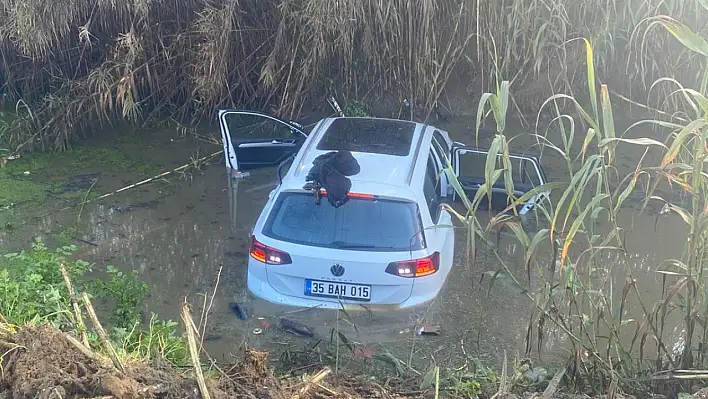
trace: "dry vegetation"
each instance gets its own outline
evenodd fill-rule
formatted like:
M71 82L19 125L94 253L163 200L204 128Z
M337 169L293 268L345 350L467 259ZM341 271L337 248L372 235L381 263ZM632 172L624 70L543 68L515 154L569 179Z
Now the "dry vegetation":
M12 148L64 149L75 134L114 120L141 122L172 118L186 125L212 116L215 108L233 106L268 108L287 116L297 115L306 104L322 104L326 94L393 107L406 97L418 111L427 112L439 98L448 99L447 87L467 88L475 94L489 89L496 72L512 81L518 106L523 110L534 109L550 92L571 92L583 82L582 52L566 41L580 37L590 38L596 50L598 74L612 80L617 90L633 97L644 92L648 81L669 74L695 81L693 54L673 46L665 32L639 30L649 17L661 14L676 17L698 32L704 31L708 14L697 1L661 0L600 1L506 0L490 2L459 0L409 2L401 0L371 1L276 0L106 0L88 1L2 0L0 10L0 85L10 105L17 104L22 118L0 134L0 140Z

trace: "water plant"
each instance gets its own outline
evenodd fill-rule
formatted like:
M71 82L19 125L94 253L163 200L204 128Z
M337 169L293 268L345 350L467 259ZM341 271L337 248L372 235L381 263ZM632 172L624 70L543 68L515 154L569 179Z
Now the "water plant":
M527 326L526 351L541 350L545 339L555 333L564 337L570 352L566 375L571 387L584 392L603 393L620 389L636 393L658 388L636 377L669 370L669 374L662 374L662 382L673 389L689 389L688 381L700 377L701 373L687 371L706 368L704 352L708 330L705 316L708 312L708 287L705 283L705 253L708 241L706 190L708 178L704 171L708 130L707 69L701 70L698 89L685 88L674 78L658 79L652 88L668 83L675 85L670 93L684 103L684 110L678 118L661 118L672 112L662 112L633 124L619 135L615 124L609 86L598 82L596 74L596 56L590 39L579 40L586 54L587 91L582 95L555 94L545 101L542 108L550 108L555 115L551 123L553 129L544 129L537 118L535 133L531 135L539 151L552 151L566 162L567 172L558 174L558 179L519 198L513 196L512 165L508 155L509 143L520 138L507 136L504 120L509 102L509 81L500 81L497 91L483 95L478 108L477 129L486 116L488 104L497 127L487 160L485 173L486 181L471 200L466 197L450 168L445 172L462 198L463 210L447 207L467 229L469 250L476 255L481 241L487 257L472 256L470 260L499 266L491 274L490 284L501 278L511 281L530 302L531 312ZM656 304L646 301L634 275L634 264L625 245L626 234L632 231L622 214L647 212L652 207L661 210L662 221L671 214L683 222L686 245L680 257L665 260L654 266L663 293ZM486 216L478 210L481 202L492 195L488 187L501 178L505 182L507 194L513 203L521 203L540 190L552 190L551 200L534 207L534 215L544 227L532 233L523 228L523 219L510 206L502 213ZM648 22L648 30L661 25L689 50L708 59L708 42L674 19L659 15ZM522 248L522 275L498 249L490 236L502 229L507 229ZM642 155L632 170L623 176L616 154L636 146ZM644 126L657 127L667 132L664 142L651 137L631 137ZM653 152L660 155L658 165L646 161ZM637 319L629 316L631 306L639 309ZM671 341L670 331L678 331L679 339ZM560 101L572 104L570 109L559 106ZM615 281L618 269L625 281ZM559 137L548 138L551 130Z

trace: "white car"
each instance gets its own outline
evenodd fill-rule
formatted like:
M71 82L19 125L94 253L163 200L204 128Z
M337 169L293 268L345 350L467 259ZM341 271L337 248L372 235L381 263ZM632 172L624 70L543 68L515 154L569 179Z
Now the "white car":
M456 194L441 169L450 161L464 189L471 197L484 181L485 150L453 142L445 131L430 125L395 119L338 117L322 119L308 132L301 125L258 112L243 110L220 110L218 115L223 141L226 163L232 183L248 175L248 170L278 165L279 184L272 191L252 231L247 276L248 289L256 296L273 303L302 307L338 308L360 305L404 308L424 304L437 296L452 269L455 244L451 215L439 205L453 202ZM331 151L350 151L360 166L360 172L350 177L351 185L347 202L336 208L324 198L317 203L306 179L316 157ZM534 186L547 183L538 159L531 156L514 154L513 158L520 161L514 184L519 195ZM541 193L519 208L519 213L526 213L548 193ZM281 168L291 161L290 169L281 177ZM503 181L495 189L505 194Z

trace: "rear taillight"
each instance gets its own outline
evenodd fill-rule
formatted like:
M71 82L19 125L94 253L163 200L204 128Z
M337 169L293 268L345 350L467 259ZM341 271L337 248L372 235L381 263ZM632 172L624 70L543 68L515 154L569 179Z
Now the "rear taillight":
M427 276L436 273L439 269L439 265L440 255L438 251L429 256L424 258L414 260L394 262L390 263L386 269L386 273L402 277L410 278Z
M265 245L256 240L255 236L252 236L249 252L251 257L256 260L263 263L275 265L283 265L292 263L290 255L285 252Z

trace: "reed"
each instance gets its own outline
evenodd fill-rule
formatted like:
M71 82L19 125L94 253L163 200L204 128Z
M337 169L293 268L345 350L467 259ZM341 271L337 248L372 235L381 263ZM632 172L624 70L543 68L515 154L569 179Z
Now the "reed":
M485 171L486 182L471 199L466 197L449 166L445 172L463 201L464 209L446 206L467 229L470 254L477 254L481 242L489 257L470 257L476 264L491 259L485 266L498 265L491 275L491 284L502 278L513 283L529 301L532 312L528 322L526 342L527 355L536 349L540 352L545 339L554 333L562 335L569 343L570 353L566 376L579 391L602 393L619 388L632 393L656 391L669 386L689 388L688 382L702 378L706 363L704 350L708 337L708 324L703 319L708 311L708 287L705 282L708 233L706 192L708 180L704 165L708 157L708 68L699 69L693 86L683 86L677 78L660 78L648 87L654 89L663 84L671 88L664 110L676 106L681 110L659 113L670 117L643 119L621 132L616 129L609 87L598 78L598 56L592 39L574 41L585 53L586 89L573 95L556 93L543 103L532 139L541 152L553 152L564 160L567 166L566 177L537 188L520 198L514 198L512 175L514 166L509 157L509 143L520 138L505 132L510 82L499 79L497 91L483 94L477 112L477 129L488 114L496 121L496 134L491 144ZM652 207L661 209L661 215L674 214L683 222L686 245L680 257L663 261L654 266L663 296L655 304L644 298L633 273L633 264L625 245L625 237L632 229L619 215L632 209L629 198L639 201L638 215ZM665 14L645 20L643 36L669 32L673 46L684 45L680 53L692 52L691 58L701 66L708 61L708 40L688 26ZM551 190L551 199L535 208L533 218L541 228L529 229L528 220L514 213L512 205L502 214L486 216L478 210L483 201L491 196L490 186L504 180L510 202L520 204L540 191ZM520 273L499 250L493 238L505 227L523 249L524 267ZM616 153L638 147L642 155L630 173L621 175ZM544 108L556 113L549 129L542 129L539 118ZM647 126L663 129L665 140L640 136ZM680 332L679 345L674 346L667 338L671 330ZM627 316L630 305L640 309L641 318L634 319ZM616 282L609 271L618 269L625 275L624 281ZM560 100L572 104L571 112L558 106ZM661 155L655 164L647 160L649 153ZM560 139L549 139L549 130L558 131ZM678 312L677 322L666 317ZM617 258L608 265L608 255ZM662 371L681 369L667 374ZM505 76L500 68L497 76Z
M264 108L290 118L298 115L306 105L319 104L329 95L395 108L406 97L418 114L429 114L435 103L459 93L460 81L471 81L468 92L494 91L495 76L506 76L516 89L510 105L522 111L534 109L552 92L574 93L584 88L585 74L581 50L569 40L584 36L593 42L597 72L629 99L644 96L658 77L671 75L686 85L692 85L704 61L698 54L676 45L663 30L649 29L661 14L681 21L697 33L705 32L708 14L699 1L665 0L604 0L599 2L546 0L506 0L491 2L457 0L408 2L403 0L328 2L321 0L129 0L124 2L73 0L56 4L37 0L0 0L0 91L7 94L7 105L23 100L19 118L0 134L0 141L13 149L65 149L79 135L118 121L149 123L171 118L189 124L212 118L215 108L232 106ZM662 84L652 91L652 106L662 106L673 89Z

